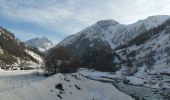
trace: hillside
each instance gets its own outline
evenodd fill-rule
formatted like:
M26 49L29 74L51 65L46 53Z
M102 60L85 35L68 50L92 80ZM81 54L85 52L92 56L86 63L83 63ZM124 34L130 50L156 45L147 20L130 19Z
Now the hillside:
M116 51L122 58L126 60L128 59L131 64L130 66L128 65L124 65L118 72L122 74L123 75L127 76L127 81L128 79L129 83L134 84L148 86L149 88L149 84L152 84L151 87L156 88L170 88L169 80L170 70L170 24L170 20L169 20L164 23L156 28L154 28L140 35L135 37L135 38L124 44L124 46L118 47ZM134 81L133 79L141 80L138 82Z
M75 56L82 60L79 62L81 62L85 63L81 66L85 66L94 68L98 67L100 69L106 69L111 71L111 68L113 70L111 67L113 62L116 64L122 62L123 60L128 61L127 59L121 59L120 55L113 51L122 48L129 46L127 45L132 45L135 43L140 45L140 44L143 40L147 40L153 37L155 33L159 33L164 30L164 26L162 29L162 24L166 23L167 20L170 19L170 16L160 15L157 16L151 16L146 19L137 21L137 22L133 24L125 25L119 23L113 20L104 20L100 21L93 25L75 34L65 38L65 39L61 41L58 45L54 47L54 50L50 50L54 52L55 52L56 47L57 48L62 46L70 51L73 56ZM53 56L51 55L55 54L49 51L49 53L48 57ZM108 68L104 68L104 66L111 66ZM114 68L115 70L119 69L120 67L118 68ZM120 60L122 61L116 61L118 60L116 59ZM167 41L168 43L168 40L164 40Z
M0 54L1 68L3 68L8 69L14 67L18 67L31 66L32 64L34 65L38 64L42 62L42 57L35 53L33 48L28 47L22 42L21 42L15 38L14 34L7 30L3 28L0 28L0 48L1 52ZM32 55L28 52L31 52L35 55Z
M72 55L78 57L76 58L81 59L80 67L83 67L95 69L103 71L107 71L114 72L116 76L124 80L127 84L140 85L148 87L156 88L161 89L169 89L170 87L169 81L170 81L169 74L170 76L170 41L170 21L169 16L151 16L146 19L138 21L136 23L128 25L122 25L115 21L111 20L106 20L100 21L93 25L77 33L66 38L57 45L53 51L53 52L49 53L49 57L55 53L55 49L62 46L71 51Z
M67 48L72 51L75 55L82 56L87 49L96 46L96 44L108 46L106 47L109 48L113 49L124 44L137 36L148 31L153 28L157 27L163 23L170 18L170 16L159 15L157 16L151 16L146 19L137 21L136 23L127 25L121 24L113 20L104 20L100 21L89 27L88 27L81 31L73 35L67 37L59 43L56 47L61 46L63 46Z

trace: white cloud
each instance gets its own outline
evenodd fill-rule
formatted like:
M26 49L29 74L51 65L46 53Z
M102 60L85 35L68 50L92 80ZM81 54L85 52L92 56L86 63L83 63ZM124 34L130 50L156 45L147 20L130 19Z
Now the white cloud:
M31 8L10 8L6 11L5 12L6 8L3 13L8 17L9 17L13 20L29 21L37 23L55 23L57 21L63 20L65 18L70 16L71 14L71 12L67 9L57 9L54 7L38 8L33 8L29 7Z
M170 0L0 0L0 9L1 11L0 15L7 17L12 20L30 22L43 26L45 28L59 32L66 34L64 35L72 34L102 19L114 19L122 23L131 23L140 19L146 18L148 16L162 14L170 14Z

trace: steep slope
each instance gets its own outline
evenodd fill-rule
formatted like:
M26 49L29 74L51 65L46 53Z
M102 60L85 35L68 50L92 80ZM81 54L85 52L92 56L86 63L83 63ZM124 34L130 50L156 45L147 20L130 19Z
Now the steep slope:
M138 35L152 28L156 27L164 22L168 19L170 18L170 16L165 16L162 15L158 16L153 16L146 18L148 19L141 20L133 24L128 25L124 25L117 22L113 20L104 20L100 21L93 25L77 33L66 38L58 44L60 45L64 45L65 46L73 44L79 42L83 41L85 39L90 41L96 39L101 39L101 41L109 43L112 48L113 48L128 41Z
M111 20L100 21L93 25L76 34L66 38L57 45L60 46L64 46L70 49L75 53L80 55L85 53L84 51L88 49L88 47L94 47L98 48L96 44L100 45L100 46L105 48L111 46L121 58L122 60L119 66L120 70L116 72L116 75L121 76L122 79L127 79L126 83L131 84L140 85L144 85L144 86L162 89L163 88L169 89L170 87L169 81L170 81L169 75L170 75L170 39L170 17L168 16L151 16L144 20L141 20L133 24L127 25L123 25L118 23L118 22ZM95 51L91 52L95 54ZM105 54L105 52L102 53Z
M25 42L26 44L32 47L36 47L37 48L41 51L43 52L53 47L54 45L54 43L45 37L41 37L43 38L34 38L29 40Z
M33 52L33 49L32 48L28 48L24 43L19 41L15 38L14 34L3 28L0 28L0 52L1 50L0 57L1 65L0 67L2 68L9 69L11 67L16 67L14 66L20 67L18 66L22 67L27 66L25 65L37 64L41 62L43 62L39 60L42 59L42 57L38 55L34 56L29 54L27 51L31 51L35 54L37 53ZM37 58L38 56L39 58L38 60ZM24 65L24 66L20 66L20 65Z
M75 34L65 38L64 40L60 42L57 46L64 46L68 48L76 54L81 55L83 54L84 50L88 49L87 48L95 46L94 44L98 44L105 45L109 47L114 48L125 43L130 40L139 35L151 29L160 25L170 18L170 16L166 16L160 15L158 16L151 16L146 19L138 21L136 23L128 25L124 25L117 22L113 20L104 20L100 21L93 25Z
M128 65L122 66L121 70L117 71L123 76L127 76L127 79L131 84L142 85L149 87L158 88L170 88L170 82L169 84L170 78L169 79L170 71L170 20L169 20L164 23L156 28L154 28L144 33L137 36L133 39L126 43L124 44L127 46L121 46L126 48L122 48L116 51L123 59L128 60L131 64L129 67ZM139 80L141 81L136 81Z

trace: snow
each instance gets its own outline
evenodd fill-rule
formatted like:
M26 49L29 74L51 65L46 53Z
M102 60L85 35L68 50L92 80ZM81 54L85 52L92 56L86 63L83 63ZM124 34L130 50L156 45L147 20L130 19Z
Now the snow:
M168 56L164 49L167 47L169 47L170 44L169 39L170 34L168 32L169 28L168 25L165 29L158 34L155 35L144 43L144 44L138 46L134 45L127 48L127 51L131 52L133 51L137 52L135 56L134 57L137 61L141 61L145 59L144 57L150 52L152 51L156 52L154 54L154 58L156 61L151 70L150 72L145 64L144 63L141 67L137 66L134 66L137 68L137 72L132 76L127 76L121 74L124 72L123 67L118 71L114 74L117 76L121 77L125 77L129 82L129 84L138 85L140 85L153 88L161 89L163 88L170 89L170 82L169 84L170 79L168 76L169 73L170 75L170 68L166 61L168 58ZM122 58L126 58L121 53L121 50L117 51L117 53L122 56L120 57ZM152 17L147 20L150 20L156 23L160 23L163 21L155 21L151 20ZM156 19L163 18L160 16L158 17L156 17ZM168 75L163 75L163 74L167 74ZM134 63L136 63L135 61Z
M32 56L33 58L39 61L39 63L42 63L43 62L43 58L37 54L29 50L25 50L25 52Z
M0 69L0 94L8 93L8 92L13 90L14 89L23 87L24 85L28 85L33 82L39 81L43 79L45 78L42 76L37 76L39 72L41 75L42 71L43 70L25 70L25 71L23 70L7 71ZM1 97L0 100L2 100Z
M45 37L41 37L43 38L34 38L27 41L25 43L30 46L38 48L40 51L44 52L53 47L54 47L55 44L51 41Z
M170 16L166 15L157 15L155 16L150 16L147 18L143 20L140 20L133 24L130 24L129 27L130 29L135 28L140 28L140 26L144 25L148 31L150 29L158 26L165 22L166 20L170 19Z
M25 70L6 70L8 71L1 69L0 70L0 76L12 76L21 75L25 75L26 73L26 75L34 73L38 73L36 72L40 73L43 73L43 70L41 69L27 70L23 71Z
M78 73L79 73L84 76L89 77L93 79L101 79L105 77L110 78L115 78L114 74L112 73L106 72L102 72L91 69L80 68L78 71Z
M144 20L144 23L148 31L150 29L158 26L167 20L170 19L170 16L166 15L162 16L163 15L159 15L155 16L150 16L146 19L148 20Z
M74 35L70 35L72 36L66 37L61 43L60 41L59 45L63 45L64 46L72 43L73 41L71 40L74 40L76 36Z
M142 100L144 99L147 100L165 100L163 96L162 97L162 93L168 94L169 96L169 88L168 88L170 85L168 82L165 81L170 81L168 78L166 78L162 81L155 80L158 79L154 76L151 76L144 72L143 72L145 68L143 67L139 67L140 71L138 72L133 76L122 76L121 72L120 70L115 73L102 72L86 69L82 69L78 70L78 73L82 74L87 77L94 80L103 81L107 83L111 83L115 85L118 89L129 95L136 97ZM129 83L126 82L130 81L129 82ZM160 80L162 80L161 78ZM145 74L147 75L144 75ZM123 79L125 80L122 80Z
M87 39L92 40L98 38L105 42L109 43L112 48L116 48L115 47L124 43L128 41L138 35L144 32L145 32L150 29L158 26L165 22L166 20L170 19L170 16L162 15L158 15L156 16L151 16L143 20L140 20L135 23L127 25L121 24L113 20L103 20L96 23L75 34L65 38L64 40L59 43L59 45L63 45L64 46L69 45L75 42L80 42L82 39ZM91 45L90 43L89 45ZM83 38L82 37L83 35Z
M13 87L11 84L7 83L6 83L2 80L0 80L0 100L61 100L59 96L56 95L60 95L62 99L63 100L133 100L131 97L121 92L112 85L107 83L103 83L101 82L95 81L88 79L77 73L69 74L61 74L59 73L55 75L48 78L44 79L40 81L36 81L28 84L24 84L23 82L23 85L19 87ZM59 83L61 83L63 87L64 91L60 90L55 88L55 85ZM0 77L2 75L1 73ZM10 72L9 73L11 76ZM18 80L17 78L16 81Z
M4 33L4 32L0 27L0 35Z
M145 80L143 79L142 79L135 77L131 76L126 78L130 81L129 83L136 85L140 85L144 84Z
M0 46L0 54L4 54L3 51L3 50Z

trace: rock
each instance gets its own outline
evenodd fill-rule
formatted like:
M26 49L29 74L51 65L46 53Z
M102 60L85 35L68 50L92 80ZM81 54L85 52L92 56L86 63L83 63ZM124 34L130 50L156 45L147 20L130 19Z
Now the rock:
M60 90L64 91L63 87L61 83L57 83L59 84L55 85L55 88Z

